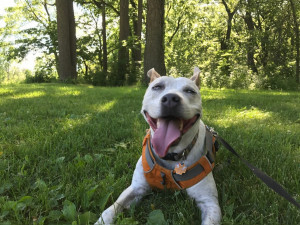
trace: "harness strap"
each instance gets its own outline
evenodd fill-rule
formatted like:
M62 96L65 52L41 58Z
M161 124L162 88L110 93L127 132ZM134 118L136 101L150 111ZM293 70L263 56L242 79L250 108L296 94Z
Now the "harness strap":
M243 162L254 174L256 176L262 181L270 188L272 189L278 194L287 200L291 203L295 205L299 210L300 208L300 204L290 195L288 193L283 187L270 177L266 174L254 166L244 159L227 143L222 137L218 136L218 134L214 132L217 140L218 141L228 150Z
M197 161L195 166L187 171L187 172L181 175L177 174L173 174L174 179L177 181L186 181L191 179L197 176L205 171L206 173L207 174L212 171L213 167L212 163L209 160L206 156L202 156L199 161Z
M206 156L202 156L199 160L189 167L185 173L180 175L173 172L173 169L167 169L169 170L174 182L179 188L180 189L182 189L178 183L179 182L187 181L192 179L198 176L203 173L207 175L211 172L214 166L213 144L213 135L208 131L207 130L206 135L205 144L207 152ZM146 160L151 170L147 171L143 171L146 173L150 173L153 169L155 165L157 163L153 155L153 152L150 141L150 140L149 136L148 139L145 144L146 144L145 155Z

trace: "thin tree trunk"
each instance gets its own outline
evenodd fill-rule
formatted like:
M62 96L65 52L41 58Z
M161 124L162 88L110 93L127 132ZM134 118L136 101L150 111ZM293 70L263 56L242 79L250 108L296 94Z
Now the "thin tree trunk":
M132 54L134 62L138 68L140 66L142 57L141 52L141 41L142 23L143 4L143 0L138 0L137 14L138 15L133 17L133 22L134 34L136 39L135 40L134 48L132 52L134 54ZM131 0L132 4L134 4L133 0L132 2ZM136 8L135 4L134 7L135 8Z
M134 35L134 45L133 43L131 54L132 52L132 69L130 74L128 78L128 84L132 84L136 82L137 76L138 71L141 65L141 40L142 22L143 2L143 0L138 0L138 4L137 6L134 0L130 0L133 10L133 14L132 19Z
M296 81L299 85L300 83L300 44L299 29L299 25L297 19L296 10L295 5L293 0L290 0L291 7L293 16L294 24L295 35L296 37L295 43L296 53Z
M120 0L120 27L119 38L120 46L118 54L118 69L116 78L117 79L112 82L117 85L121 85L125 84L126 76L128 73L128 69L129 55L128 51L127 44L129 33L129 14L128 16L129 10L129 1L127 0Z
M255 28L251 13L249 10L250 9L247 9L246 14L244 18L244 20L247 26L249 32L249 36L247 46L247 62L248 66L254 73L258 73L258 71L255 63L254 56L255 51L254 48L255 41L253 35L254 35L253 33ZM251 1L249 0L248 3L249 5Z
M138 47L137 56L137 60L140 61L142 60L141 43L142 24L143 14L143 0L138 0L138 14L137 31L137 36L138 40L137 49ZM140 62L139 65L141 64Z
M107 47L106 30L106 8L104 3L102 6L102 32L103 48L103 70L106 74L108 68L107 57Z
M101 10L102 18L102 39L103 43L102 50L102 59L101 63L103 71L104 72L106 73L108 69L108 63L107 56L108 58L107 47L106 28L106 7L107 5L117 13L117 15L119 15L119 11L118 11L111 5L107 3L103 0L99 1L93 0L94 5L100 10Z
M225 0L222 0L222 4L223 4L226 10L228 16L227 23L227 29L225 38L221 40L221 50L226 50L228 49L231 35L232 25L232 20L235 14L238 9L240 2L240 1L238 2L233 11L231 11Z
M166 75L166 72L164 56L164 8L165 0L148 0L147 3L146 29L146 42L144 58L144 76L143 83L146 84L149 82L149 78L147 77L147 73L149 69L153 68L162 75Z
M261 49L262 50L260 54L260 59L261 63L264 68L267 66L269 53L268 51L269 35L269 28L267 25L263 31L263 29L261 19L260 20L261 15L258 14L256 20L257 18L258 24L257 29L263 34L260 39Z

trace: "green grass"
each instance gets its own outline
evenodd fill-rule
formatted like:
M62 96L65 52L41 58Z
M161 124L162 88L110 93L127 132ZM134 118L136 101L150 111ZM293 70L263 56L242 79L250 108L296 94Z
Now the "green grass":
M135 87L109 88L56 84L20 85L0 86L0 224L73 224L87 224L95 222L101 211L112 203L130 183L135 164L141 153L141 144L147 125L140 114L141 102L145 89ZM202 93L204 114L203 119L205 123L213 127L248 160L271 176L285 187L291 195L300 201L300 93L272 91L219 90L203 89ZM214 174L217 185L223 217L222 224L300 224L300 212L292 205L269 189L225 149L221 147L217 156L217 163ZM201 214L194 202L187 198L184 192L163 191L149 193L141 203L119 215L116 222L120 224L155 224L155 218L168 224L199 224Z

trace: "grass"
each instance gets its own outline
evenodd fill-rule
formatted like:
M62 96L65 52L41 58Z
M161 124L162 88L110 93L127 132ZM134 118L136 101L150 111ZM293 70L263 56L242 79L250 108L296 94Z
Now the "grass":
M0 224L87 224L95 222L101 211L110 205L130 183L135 164L141 153L141 144L147 125L140 114L141 102L145 89L135 87L109 88L55 84L14 84L0 86ZM283 185L291 195L300 201L300 92L227 90L202 89L204 122L213 127L247 159ZM221 148L218 153L214 175L217 185L223 217L222 224L300 224L300 211L269 189L225 149ZM187 198L184 192L163 191L149 193L140 204L131 208L118 216L116 224L199 224L201 214L194 202Z

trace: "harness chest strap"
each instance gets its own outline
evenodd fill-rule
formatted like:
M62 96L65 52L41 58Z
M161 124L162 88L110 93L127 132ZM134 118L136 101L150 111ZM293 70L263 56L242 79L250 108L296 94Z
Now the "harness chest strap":
M166 168L159 164L159 163L155 158L153 154L153 150L151 146L150 139L150 133L148 133L144 139L143 143L142 162L144 171L144 175L147 181L151 187L161 189L167 188L170 189L185 189L192 186L200 181L211 172L215 164L214 161L215 156L214 141L215 141L213 135L207 129L206 134L205 143L205 147L207 151L207 155L203 156L196 162L192 165L188 167L186 172L181 175L175 173L173 168Z

